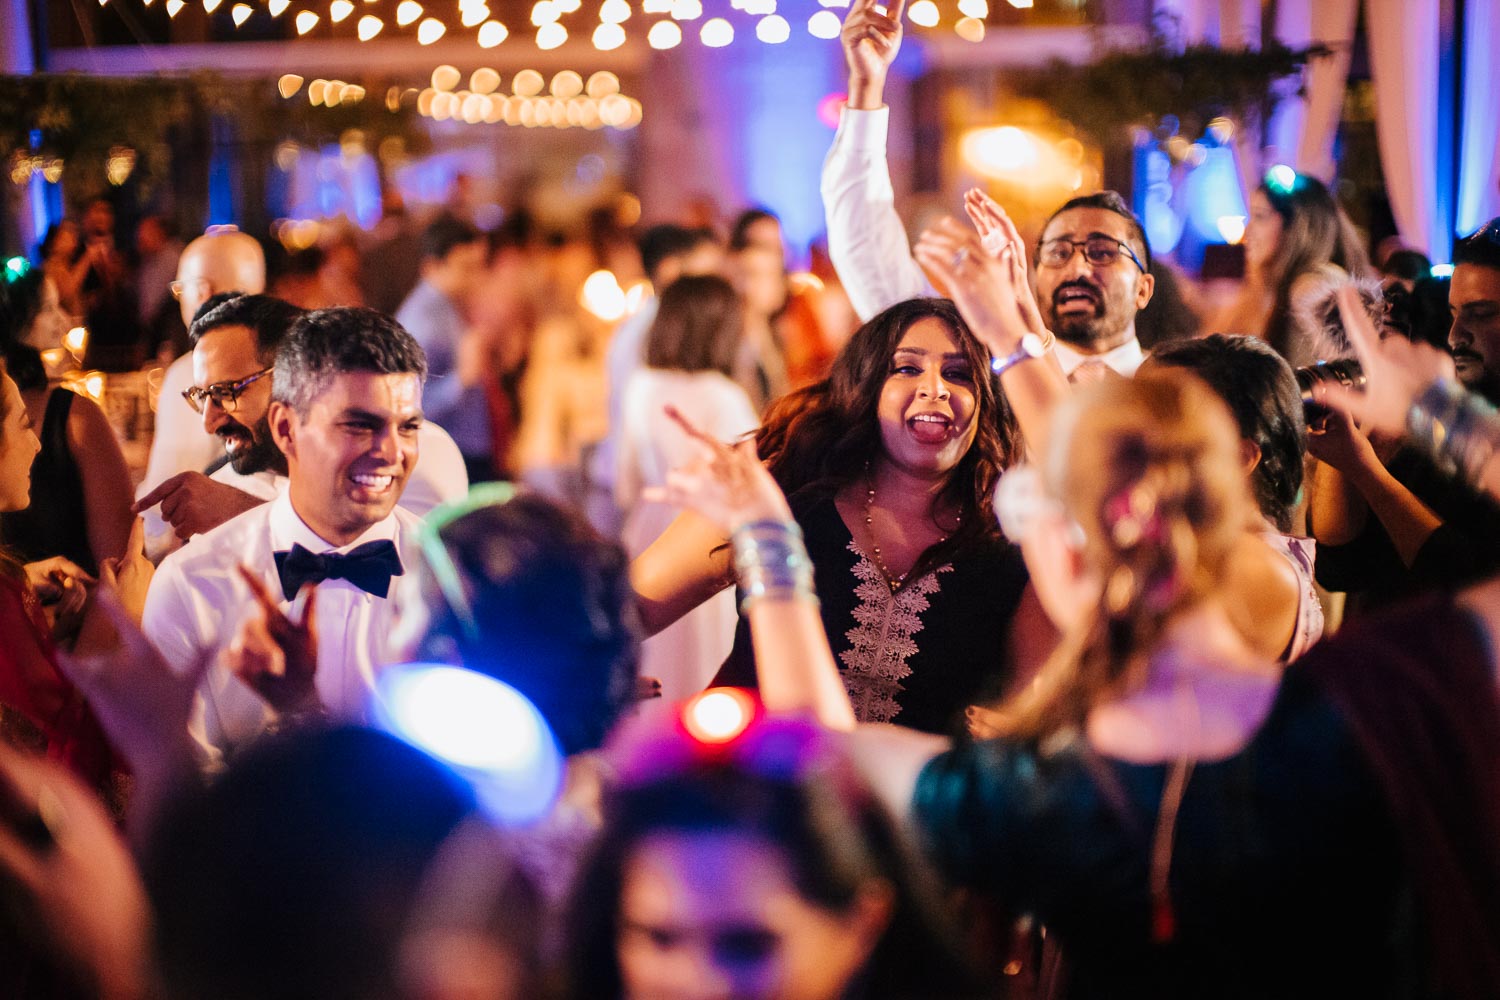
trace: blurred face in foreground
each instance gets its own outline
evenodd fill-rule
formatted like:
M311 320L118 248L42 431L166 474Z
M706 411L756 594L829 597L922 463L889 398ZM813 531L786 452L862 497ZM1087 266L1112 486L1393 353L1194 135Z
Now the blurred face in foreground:
M644 838L628 857L623 871L617 950L624 996L632 1000L837 1000L866 961L888 920L889 904L880 892L861 892L847 912L830 911L804 899L795 887L787 860L779 848L755 834L727 831L662 831Z

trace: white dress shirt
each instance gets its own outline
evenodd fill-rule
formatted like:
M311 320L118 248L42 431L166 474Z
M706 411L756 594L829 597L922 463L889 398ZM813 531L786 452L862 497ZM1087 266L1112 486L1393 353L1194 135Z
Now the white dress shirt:
M203 431L202 416L191 408L181 394L193 385L192 355L190 351L172 362L164 373L156 410L153 436L146 472L136 491L137 499L145 496L166 480L184 471L201 472L224 454L221 441ZM159 508L154 507L143 513L148 550L154 559L176 544L172 526L161 517Z
M466 467L458 446L445 430L432 422L425 421L418 432L419 459L408 480L400 500L401 507L423 518L438 505L467 495L469 485ZM264 500L271 500L284 491L288 478L268 470L251 474L239 474L229 463L212 473L210 478Z
M865 322L888 307L910 298L938 295L912 256L905 228L896 210L886 153L889 109L857 110L844 107L832 146L825 160L821 188L824 203L830 258L860 320ZM1069 375L1086 360L1099 360L1123 376L1132 376L1144 358L1139 342L1133 338L1103 355L1086 355L1058 341L1055 352L1065 374Z
M252 568L279 599L283 593L273 554L298 544L314 553L345 553L361 544L382 539L394 540L405 572L392 580L389 596L379 598L342 579L329 579L317 585L318 659L316 686L319 697L333 719L364 722L377 670L401 654L394 639L403 609L414 613L421 603L415 574L417 517L400 508L347 545L334 547L314 533L295 512L287 492L197 537L165 559L150 583L142 626L173 670L186 671L205 654L213 658L200 689L189 729L197 740L213 750L230 751L261 732L274 715L268 705L229 671L221 657L255 603L236 568L242 563ZM278 601L284 611L292 602Z

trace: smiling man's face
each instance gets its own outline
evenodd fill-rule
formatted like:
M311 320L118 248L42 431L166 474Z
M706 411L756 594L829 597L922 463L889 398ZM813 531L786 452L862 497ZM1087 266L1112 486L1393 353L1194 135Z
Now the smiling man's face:
M1103 353L1128 341L1134 334L1135 314L1149 301L1155 280L1123 252L1109 265L1091 265L1080 248L1061 266L1036 265L1033 273L1038 302L1049 329L1061 340L1086 353ZM1096 235L1127 243L1139 256L1143 249L1132 242L1132 227L1123 216L1102 208L1080 207L1061 212L1046 226L1039 244L1062 238L1081 243Z

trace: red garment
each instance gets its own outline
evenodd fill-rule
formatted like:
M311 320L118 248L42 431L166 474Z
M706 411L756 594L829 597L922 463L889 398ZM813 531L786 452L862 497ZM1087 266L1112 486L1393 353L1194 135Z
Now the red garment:
M44 612L34 589L25 581L0 570L0 705L19 713L40 730L46 741L46 757L63 763L93 787L104 788L115 768L115 757L97 721L83 697L57 667L57 655Z
M1315 648L1292 668L1310 672L1341 710L1385 792L1404 845L1409 871L1423 910L1440 996L1459 998L1493 997L1500 980L1500 704L1485 633L1470 615L1446 596L1427 598L1355 623Z

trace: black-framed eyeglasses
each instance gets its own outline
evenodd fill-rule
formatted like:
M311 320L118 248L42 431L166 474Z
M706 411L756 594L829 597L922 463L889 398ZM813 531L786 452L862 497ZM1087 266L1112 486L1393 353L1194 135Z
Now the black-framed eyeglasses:
M237 381L215 383L206 387L193 386L182 392L182 396L195 411L200 413L204 412L207 401L211 400L227 413L232 413L236 410L238 398L249 386L274 371L273 365Z
M1039 265L1051 267L1061 267L1067 264L1078 249L1082 248L1086 261L1092 266L1108 266L1114 264L1123 253L1144 273L1147 269L1129 245L1123 241L1104 236L1092 236L1085 240L1079 241L1063 238L1056 238L1041 244L1038 254Z

